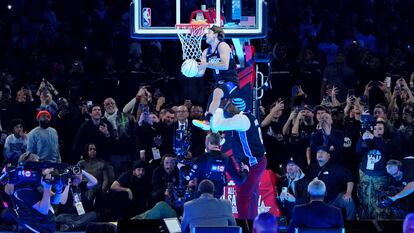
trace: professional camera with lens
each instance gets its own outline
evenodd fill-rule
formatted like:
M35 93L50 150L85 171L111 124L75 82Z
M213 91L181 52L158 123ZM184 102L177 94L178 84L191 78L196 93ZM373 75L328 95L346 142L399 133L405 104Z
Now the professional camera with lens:
M42 170L48 168L53 168L53 171L51 172L52 178L44 181L50 184L55 185L59 184L63 186L67 184L69 179L75 176L80 175L82 171L79 166L68 166L67 164L44 162L21 162L15 167L9 166L1 173L0 178L0 182L4 184L8 183L16 185L23 185L27 184L38 185L41 183L42 177Z
M51 184L56 184L65 185L68 183L69 179L79 175L83 172L79 166L75 165L76 166L70 166L63 170L65 171L61 172L58 170L54 170L56 171L52 172L52 177Z
M399 192L403 188L394 186L389 186L387 190L378 191L377 194L378 202L378 206L381 208L388 208L390 211L390 216L387 217L390 218L394 218L398 219L402 218L406 215L407 211L404 205L400 202L391 200L389 197L394 195Z

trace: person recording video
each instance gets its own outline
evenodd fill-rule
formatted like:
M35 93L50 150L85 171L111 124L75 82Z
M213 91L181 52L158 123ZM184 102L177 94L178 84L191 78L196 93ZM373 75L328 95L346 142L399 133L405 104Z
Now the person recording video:
M23 233L41 232L44 233L55 232L56 228L54 220L54 211L51 204L56 204L60 202L61 194L63 190L63 185L55 185L55 192L52 192L52 187L53 179L52 174L53 168L45 168L41 170L41 180L40 184L37 182L19 182L15 185L11 184L6 185L8 190L13 190L13 196L12 196L17 214L18 232ZM19 162L39 162L39 158L37 155L30 153L24 153L19 157ZM36 171L26 171L27 176L31 172L32 174Z
M403 158L402 161L392 159L387 162L386 169L388 174L393 177L396 183L403 187L401 191L392 196L388 198L393 202L400 200L404 203L406 208L408 212L414 212L414 174L412 170L414 163L414 157L411 156Z

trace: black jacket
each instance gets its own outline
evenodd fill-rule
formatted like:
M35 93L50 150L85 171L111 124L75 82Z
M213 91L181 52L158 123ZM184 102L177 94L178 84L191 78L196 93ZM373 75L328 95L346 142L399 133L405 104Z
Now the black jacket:
M100 125L96 126L91 119L82 124L77 133L73 147L72 152L72 157L74 161L78 161L83 152L85 145L89 143L95 143L97 150L97 155L101 158L106 159L109 155L108 153L110 152L111 146L114 140L113 135L107 137L99 130L99 126ZM105 119L101 119L101 123L105 123L108 128L108 132L112 132L112 125Z

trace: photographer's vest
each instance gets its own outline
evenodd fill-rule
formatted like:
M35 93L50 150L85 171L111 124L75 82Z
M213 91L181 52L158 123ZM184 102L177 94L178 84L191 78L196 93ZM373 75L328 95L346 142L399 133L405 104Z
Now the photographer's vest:
M225 175L229 158L220 153L216 154L218 152L210 152L204 168L204 172L202 175L202 179L208 179L212 181L214 185L215 189L214 195L216 198L220 198L222 196L224 187L227 183L226 175Z

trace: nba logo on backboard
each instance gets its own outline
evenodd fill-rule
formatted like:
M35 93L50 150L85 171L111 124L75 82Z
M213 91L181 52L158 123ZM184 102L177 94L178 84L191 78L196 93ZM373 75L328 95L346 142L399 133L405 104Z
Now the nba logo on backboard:
M145 27L150 27L151 25L151 8L143 8L142 11L142 26Z

